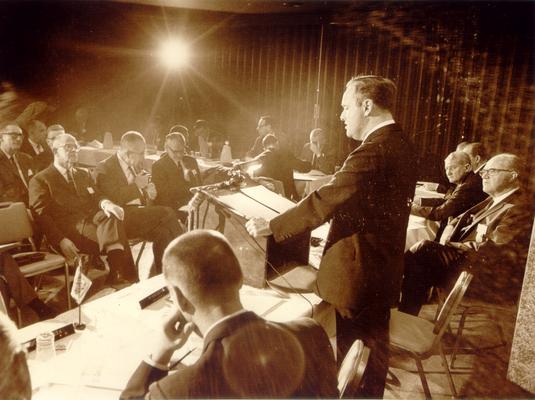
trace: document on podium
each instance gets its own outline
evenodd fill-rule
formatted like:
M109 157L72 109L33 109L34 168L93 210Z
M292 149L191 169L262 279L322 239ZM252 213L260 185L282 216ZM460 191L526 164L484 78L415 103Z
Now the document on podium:
M294 206L295 203L275 193L260 185L252 187L240 189L240 191L230 194L217 196L217 200L222 203L230 209L247 219L255 217L270 220L279 214Z

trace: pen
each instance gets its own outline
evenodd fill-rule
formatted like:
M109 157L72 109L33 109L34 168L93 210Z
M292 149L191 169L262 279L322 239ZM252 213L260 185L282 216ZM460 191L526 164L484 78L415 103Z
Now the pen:
M197 349L195 348L193 348L191 349L177 361L171 365L170 364L169 370L172 370L188 356L195 350Z

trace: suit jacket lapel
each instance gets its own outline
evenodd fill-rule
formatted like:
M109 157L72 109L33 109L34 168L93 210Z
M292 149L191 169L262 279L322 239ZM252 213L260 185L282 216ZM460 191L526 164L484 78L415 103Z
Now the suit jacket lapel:
M128 181L126 176L119 162L118 155L119 154L116 154L112 157L110 165L112 168L112 170L115 169L115 174L122 180L122 184L124 185L128 185Z

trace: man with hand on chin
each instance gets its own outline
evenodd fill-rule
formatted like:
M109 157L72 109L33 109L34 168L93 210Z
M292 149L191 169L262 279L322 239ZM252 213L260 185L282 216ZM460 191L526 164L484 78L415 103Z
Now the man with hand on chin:
M273 235L275 241L280 242L331 221L330 229L317 278L316 293L336 309L337 357L339 365L355 339L362 339L371 352L358 397L382 398L388 369L390 308L397 300L402 279L404 246L410 208L409 203L414 193L416 178L413 164L414 150L411 143L394 120L391 112L395 97L396 88L391 80L378 76L357 76L348 82L341 101L342 111L340 118L344 123L347 137L363 143L351 152L340 169L328 183L309 195L294 207L268 221L261 219L252 219L245 225L252 236Z
M52 143L54 162L30 180L29 189L30 207L50 244L61 251L66 258L72 263L80 251L91 254L105 253L111 270L110 277L111 283L121 283L126 280L137 281L137 275L123 226L124 212L122 208L100 194L95 186L91 177L86 170L74 167L78 160L78 143L71 134L59 134Z

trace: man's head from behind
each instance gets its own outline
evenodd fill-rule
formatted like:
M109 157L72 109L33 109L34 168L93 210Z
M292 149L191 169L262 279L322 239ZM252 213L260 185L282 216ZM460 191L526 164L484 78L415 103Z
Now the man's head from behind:
M182 133L174 132L167 135L165 141L165 150L170 159L177 163L181 161L185 154L186 145L186 141Z
M205 314L215 307L223 307L228 304L239 302L239 291L241 287L243 278L239 263L230 245L223 235L218 232L209 230L195 230L180 236L171 242L166 249L163 258L164 275L170 289L171 296L183 313L186 319L194 321L196 315Z
M279 148L279 143L278 139L275 135L271 134L265 135L262 141L263 149L266 150L275 150Z
M481 175L483 183L483 191L491 196L495 198L511 190L520 186L519 177L521 171L523 170L521 161L515 154L503 153L495 156L490 159L479 173Z
M64 168L69 169L73 167L78 160L78 156L79 146L77 141L75 137L68 133L64 133L57 136L52 143L52 149L54 156L54 161Z
M367 76L358 76L353 78L347 83L345 91L343 95L341 105L343 110L339 118L344 122L346 131L346 136L356 140L362 140L366 132L379 123L392 118L391 112L395 98L396 90L395 84L391 80L379 76L369 75Z
M456 151L451 153L446 157L445 162L445 171L448 179L450 183L457 184L461 182L468 173L472 170L469 156L465 152L461 151Z
M119 152L122 159L130 166L134 168L142 168L145 157L146 144L145 139L142 134L136 131L128 131L122 135L120 142L120 148Z
M324 148L328 141L326 133L320 128L314 128L310 133L310 145L311 151L315 153L316 154L320 154Z
M27 399L31 399L31 385L30 376L26 360L26 355L20 344L16 334L17 330L14 324L4 313L0 312L0 398L18 400Z
M473 142L475 143L470 143L465 146L462 151L466 152L469 156L471 161L473 171L477 169L486 161L487 155L484 147L482 143L478 142Z
M42 122L38 120L31 120L28 125L28 137L35 143L40 144L44 144L46 140L47 136L47 129L46 125Z
M5 152L10 155L12 155L17 152L20 148L22 144L22 140L23 136L22 129L15 123L7 123L0 127L0 148Z

